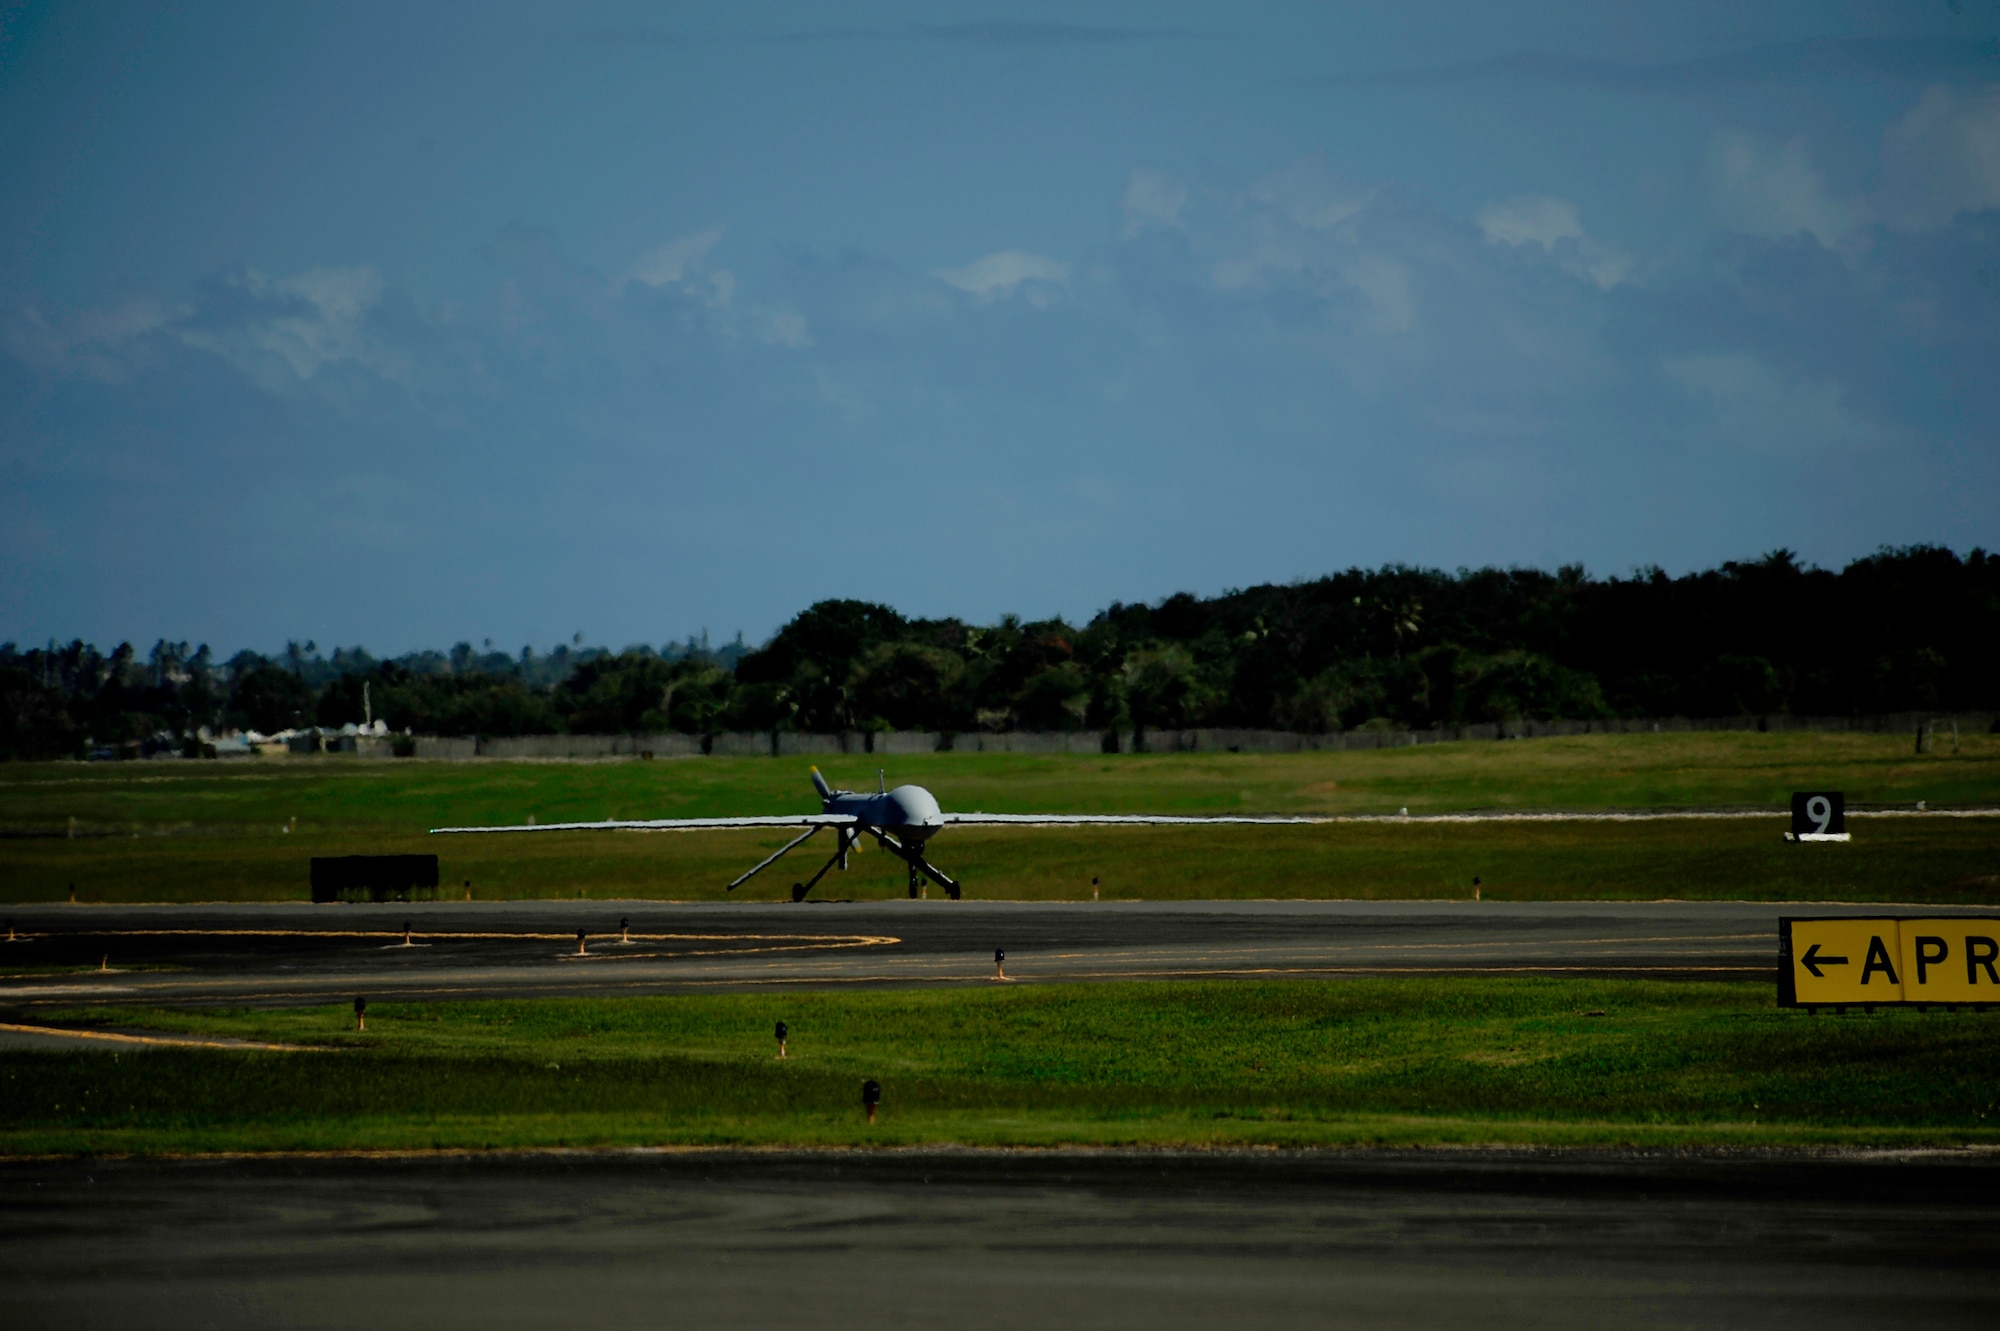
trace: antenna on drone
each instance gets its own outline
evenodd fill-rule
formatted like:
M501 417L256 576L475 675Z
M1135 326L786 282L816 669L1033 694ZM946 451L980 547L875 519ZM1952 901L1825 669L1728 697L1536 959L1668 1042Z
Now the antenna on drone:
M886 788L885 769L878 769L878 794L886 794Z

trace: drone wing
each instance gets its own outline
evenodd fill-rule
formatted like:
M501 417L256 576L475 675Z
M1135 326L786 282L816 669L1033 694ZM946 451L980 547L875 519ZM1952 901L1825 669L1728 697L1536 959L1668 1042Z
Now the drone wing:
M429 829L434 834L631 830L687 830L749 828L845 826L857 821L852 815L807 814L806 815L642 820L620 820L499 826L449 827Z
M1234 824L1314 824L1334 821L1325 817L1300 816L1197 815L1037 814L993 814L973 812L969 813L946 813L941 816L946 824L1053 826L1086 825L1201 825Z

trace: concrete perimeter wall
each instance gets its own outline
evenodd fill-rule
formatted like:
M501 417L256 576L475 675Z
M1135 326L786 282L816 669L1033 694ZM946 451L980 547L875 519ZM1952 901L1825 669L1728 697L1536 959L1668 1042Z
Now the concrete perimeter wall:
M1915 736L1919 726L1932 725L1947 735L1955 722L1961 734L1985 734L2000 726L2000 713L1980 712L1959 714L1903 713L1855 717L1743 716L1712 718L1641 718L1529 721L1479 724L1424 730L1369 728L1319 735L1272 731L1211 729L1142 731L1130 737L1120 734L1120 752L1285 752L1384 748L1446 742L1504 740L1611 733L1738 732L1899 733Z
M514 759L566 759L653 756L700 756L703 751L701 737L670 733L657 735L542 735L484 739L441 737L417 737L415 757L465 759L476 757Z
M1920 726L1930 726L1947 738L1954 722L1961 734L1984 734L2000 729L2000 712L1957 713L1901 713L1856 717L1742 716L1735 717L1525 721L1416 730L1369 728L1330 734L1208 728L1103 732L1010 732L1006 733L852 732L837 734L733 732L710 735L548 735L490 739L417 737L416 757L440 759L582 759L741 756L796 757L858 755L890 756L939 752L1047 754L1150 753L1271 753L1373 749L1459 741L1487 741L1590 734L1732 731L1908 734L1914 740Z

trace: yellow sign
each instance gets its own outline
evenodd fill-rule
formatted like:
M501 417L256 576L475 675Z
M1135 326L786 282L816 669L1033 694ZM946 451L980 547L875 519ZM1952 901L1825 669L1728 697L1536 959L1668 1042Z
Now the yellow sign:
M1917 1003L2000 1003L2000 918L1898 918L1780 919L1780 1004L1788 1006Z

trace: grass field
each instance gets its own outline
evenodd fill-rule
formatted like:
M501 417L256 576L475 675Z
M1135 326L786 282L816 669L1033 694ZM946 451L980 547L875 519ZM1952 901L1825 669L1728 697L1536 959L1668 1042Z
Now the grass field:
M931 855L976 898L1087 899L1095 875L1105 899L1404 899L1468 897L1476 875L1485 899L1739 899L1979 904L2000 898L2000 818L1860 821L1854 844L1802 847L1782 842L1779 822L1336 825L1289 828L952 829L933 842ZM0 842L7 901L62 900L73 881L83 902L281 900L307 897L309 855L437 852L446 884L473 882L478 900L545 898L725 900L724 884L788 838L751 832L631 834L550 833L508 838L434 838L323 832L257 839L188 837ZM823 880L815 895L831 899L899 898L906 891L902 864L877 851ZM736 900L788 899L789 884L817 868L821 840L733 895Z
M566 896L722 899L722 885L781 840L753 833L550 834L502 839L431 839L423 830L436 825L798 812L813 807L803 761L734 759L585 763L362 762L332 758L231 763L0 764L0 901L62 900L73 882L82 901L282 900L303 897L311 854L437 852L447 884L471 880L481 898ZM1345 824L1293 829L953 829L935 842L935 857L976 895L1036 899L1084 897L1094 874L1112 898L1465 896L1478 875L1486 896L1601 899L1678 897L1959 902L1992 900L2000 889L2000 819L1859 820L1851 847L1786 847L1777 821L1444 825ZM928 785L949 808L1009 812L1417 813L1480 809L1782 808L1793 788L1844 788L1852 805L1957 807L2000 805L2000 736L1963 736L1959 751L1917 755L1903 736L1711 733L1588 737L1341 753L1074 757L948 754L824 762L835 781L865 787L879 761L893 780ZM900 867L876 853L824 886L823 895L866 897L901 893ZM780 896L794 876L779 870L751 890Z
M309 1052L0 1053L0 1153L638 1146L967 1144L1278 1145L1522 1143L1647 1147L2000 1143L2000 1014L1899 1012L1837 1019L1774 1009L1769 985L1446 978L758 995L373 1006L360 1036L347 1009L72 1014L160 1028L313 1045ZM858 1086L868 1076L884 1084L883 1118L873 1129L862 1123ZM790 1023L792 1058L773 1059L775 1020Z

